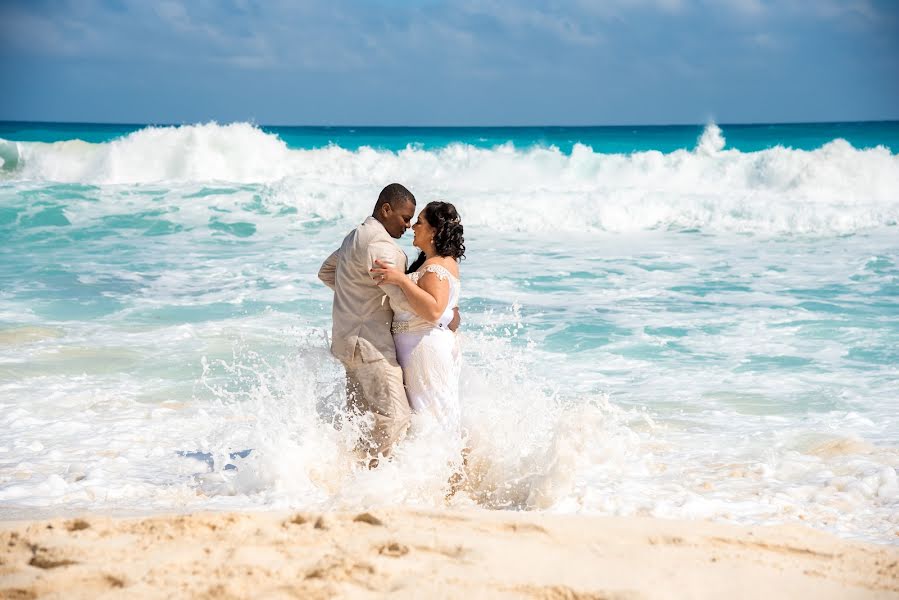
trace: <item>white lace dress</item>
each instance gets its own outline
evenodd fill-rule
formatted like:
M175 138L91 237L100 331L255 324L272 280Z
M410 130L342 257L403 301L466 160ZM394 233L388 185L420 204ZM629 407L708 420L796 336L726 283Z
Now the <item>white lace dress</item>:
M438 265L428 265L408 275L416 284L424 273L434 273L440 280L449 280L450 292L446 310L437 323L426 321L414 312L404 297L390 300L394 315L392 330L399 363L402 367L408 400L413 412L430 414L444 429L454 432L461 431L461 414L459 398L460 354L456 335L445 326L452 320L453 308L458 305L461 284L445 267Z

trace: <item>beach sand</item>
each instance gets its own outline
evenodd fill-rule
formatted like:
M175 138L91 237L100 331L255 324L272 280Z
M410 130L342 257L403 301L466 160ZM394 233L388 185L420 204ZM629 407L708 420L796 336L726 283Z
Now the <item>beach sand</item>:
M899 547L857 543L799 526L740 527L708 522L490 511L431 511L394 507L363 513L205 513L134 518L91 517L0 523L0 598L459 598L630 599L673 598L899 598Z

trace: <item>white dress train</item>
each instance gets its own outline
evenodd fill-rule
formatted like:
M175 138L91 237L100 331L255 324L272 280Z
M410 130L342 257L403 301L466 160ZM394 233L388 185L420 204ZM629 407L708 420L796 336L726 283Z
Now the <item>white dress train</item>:
M445 326L452 318L452 310L458 305L461 284L445 267L438 265L428 265L408 275L416 284L424 273L434 273L440 280L449 280L450 292L446 310L437 323L429 322L415 314L405 297L390 299L394 315L392 330L399 364L402 368L407 395L411 408L415 413L428 414L446 430L453 433L461 432L461 414L459 398L459 385L461 361L457 335Z

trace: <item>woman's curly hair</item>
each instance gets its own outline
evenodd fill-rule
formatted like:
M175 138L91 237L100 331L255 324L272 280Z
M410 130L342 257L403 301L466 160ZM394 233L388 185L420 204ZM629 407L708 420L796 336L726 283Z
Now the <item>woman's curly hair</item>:
M453 204L439 201L434 201L427 204L422 211L425 219L435 230L434 243L437 254L443 257L450 257L460 260L465 257L464 229L457 211ZM425 254L422 252L409 268L408 272L415 272L425 261Z

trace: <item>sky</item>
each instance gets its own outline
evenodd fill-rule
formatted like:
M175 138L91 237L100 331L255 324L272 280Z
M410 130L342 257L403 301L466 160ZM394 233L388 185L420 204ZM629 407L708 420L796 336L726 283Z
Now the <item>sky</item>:
M0 97L0 120L21 120L165 124L246 121L267 125L579 125L802 122L899 119L899 2L892 0L486 0L188 0L0 0L0 68L5 87Z

